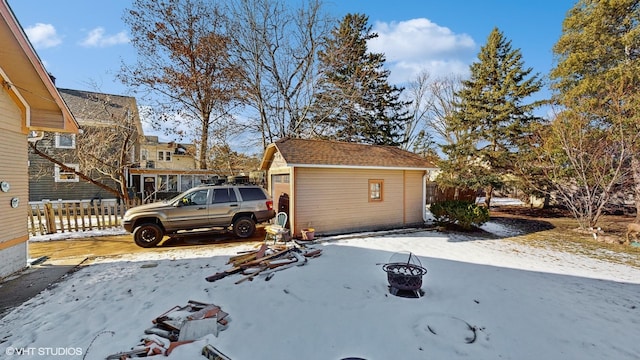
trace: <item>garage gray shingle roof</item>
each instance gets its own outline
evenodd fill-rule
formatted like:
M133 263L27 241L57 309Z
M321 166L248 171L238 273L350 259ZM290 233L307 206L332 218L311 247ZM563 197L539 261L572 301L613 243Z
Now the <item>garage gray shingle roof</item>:
M416 154L391 146L372 145L323 140L292 139L287 138L279 140L272 144L282 156L288 165L297 165L355 167L378 167L401 168L416 168L420 169L435 168L435 165Z

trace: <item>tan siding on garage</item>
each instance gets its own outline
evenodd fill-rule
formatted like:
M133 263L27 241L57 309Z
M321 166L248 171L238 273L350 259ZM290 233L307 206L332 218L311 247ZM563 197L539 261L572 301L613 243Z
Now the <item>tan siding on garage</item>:
M404 178L402 170L335 169L323 168L301 168L296 168L295 189L295 225L294 233L299 234L302 228L312 227L320 234L326 234L396 227L404 224L403 195ZM369 179L379 179L384 181L382 202L368 202L368 183Z
M260 168L267 171L269 180L272 174L290 173L291 177L291 198L290 218L293 236L300 237L302 228L314 228L318 235L342 234L353 232L418 226L424 224L423 183L423 175L428 171L436 170L433 164L417 155L391 146L372 145L322 140L311 140L286 138L269 145L265 151ZM382 201L369 199L369 185L382 182ZM267 186L274 192L279 192L281 188L275 189L271 183Z
M423 203L423 182L422 178L424 174L424 171L405 171L405 191L404 195L405 201L405 225L420 224L424 223L423 216L423 209L425 205Z

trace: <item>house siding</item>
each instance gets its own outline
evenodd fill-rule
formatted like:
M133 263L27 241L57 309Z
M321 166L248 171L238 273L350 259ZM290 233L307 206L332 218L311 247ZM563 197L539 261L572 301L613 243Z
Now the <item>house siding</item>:
M415 211L415 201L411 197L418 185L413 184L418 177L419 171L406 177L404 170L386 170L310 168L298 167L295 172L294 234L299 234L302 228L313 227L318 234L328 234L381 229L405 226L407 218L414 224L423 212ZM368 184L370 179L383 180L383 202L369 202ZM405 203L408 199L414 208L405 210Z
M29 201L56 200L88 200L96 198L115 198L115 195L108 191L81 179L77 182L55 182L55 165L48 160L41 157L33 153L29 158ZM75 157L75 149L55 149L55 137L54 133L46 133L45 137L36 144L40 150L51 155L55 158L66 163L76 163L79 161ZM109 179L105 179L101 181L109 186L116 187L115 182ZM80 168L81 173L84 170Z
M6 192L0 192L0 222L2 226L0 233L0 278L7 276L26 267L28 255L27 248L28 232L26 218L28 202L27 139L27 135L22 133L22 127L21 112L9 96L6 91L1 91L0 96L0 130L4 136L0 142L0 153L4 154L0 162L0 181L7 181L10 185L10 190ZM21 201L16 209L10 206L12 198L17 198Z
M176 154L174 148L170 147L166 144L159 145L157 144L152 145L146 144L142 144L141 149L148 151L148 157L145 163L153 162L154 166L153 168L172 170L183 170L196 169L195 158L190 155L186 155ZM171 153L171 161L158 160L158 151L168 152L167 151Z
M60 120L62 116L61 111L48 111L44 110L32 109L31 112L30 126L37 128L47 128L51 129L62 128Z

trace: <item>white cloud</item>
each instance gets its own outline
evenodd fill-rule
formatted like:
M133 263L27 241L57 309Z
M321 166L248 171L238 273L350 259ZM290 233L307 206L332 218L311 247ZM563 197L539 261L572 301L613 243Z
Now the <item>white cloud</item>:
M25 28L25 32L30 41L36 49L54 47L62 43L62 39L58 35L54 26L50 24L38 23L33 26Z
M105 29L101 27L97 27L89 32L87 37L79 44L86 47L106 47L114 45L129 43L129 39L126 32L122 31L114 35L105 35Z
M385 54L387 60L386 65L391 71L390 81L394 83L402 83L410 80L419 72L426 70L433 76L453 74L467 75L470 63L474 60L477 51L475 42L468 34L456 34L448 28L440 26L424 18L418 18L405 21L388 23L376 22L373 28L373 32L377 33L378 37L369 41L368 45L370 51Z

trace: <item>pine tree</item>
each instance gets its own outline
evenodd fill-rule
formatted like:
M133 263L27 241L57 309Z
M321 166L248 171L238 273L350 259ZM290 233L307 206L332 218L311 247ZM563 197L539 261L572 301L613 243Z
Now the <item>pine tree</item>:
M313 121L316 125L316 132L321 136L346 141L397 146L401 144L404 126L409 117L406 107L407 103L399 100L402 89L388 83L389 71L383 68L385 60L384 54L367 52L367 41L378 36L371 29L366 15L348 13L326 41L325 50L319 52L320 68L319 90L315 97L313 108L314 117Z
M481 48L477 61L470 66L470 78L462 82L462 87L456 94L455 110L448 124L447 132L454 132L460 135L457 143L444 145L440 148L448 158L440 164L443 171L440 182L447 185L465 187L475 189L485 188L487 206L489 205L493 189L502 186L506 175L512 173L515 156L521 147L526 146L531 124L539 119L531 113L541 103L536 101L526 104L525 99L541 89L541 82L536 75L530 76L532 68L525 68L520 50L512 48L511 44L498 29L494 28L490 34L486 44Z
M556 100L566 112L573 112L581 116L590 116L589 126L596 130L618 128L622 131L612 132L613 140L632 149L630 163L631 175L633 186L625 186L633 189L638 220L640 220L640 111L640 46L640 0L601 1L591 0L580 0L568 13L563 23L562 35L553 49L557 57L557 65L550 74Z

